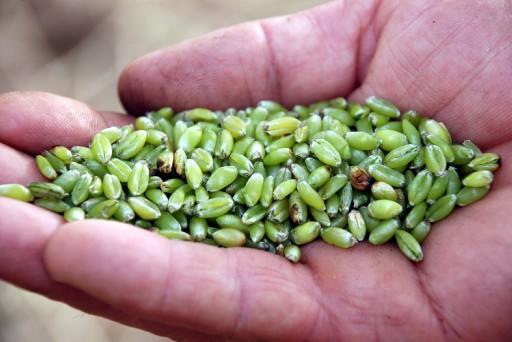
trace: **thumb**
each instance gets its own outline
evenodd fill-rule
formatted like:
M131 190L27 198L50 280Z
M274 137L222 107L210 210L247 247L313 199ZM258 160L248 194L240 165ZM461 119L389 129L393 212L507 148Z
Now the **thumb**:
M220 30L196 39L152 53L135 61L123 71L119 84L121 101L129 112L138 113L168 105L178 109L202 106L218 109L253 105L260 99L271 99L279 101L288 106L298 103L308 103L320 99L349 94L356 87L358 58L361 49L371 49L371 44L360 44L362 37L371 21L377 2L373 0L336 1L298 14L251 22Z

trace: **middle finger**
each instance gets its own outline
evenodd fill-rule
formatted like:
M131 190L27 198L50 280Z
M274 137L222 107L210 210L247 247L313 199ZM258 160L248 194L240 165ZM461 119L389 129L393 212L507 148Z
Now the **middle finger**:
M99 112L80 102L67 98L47 93L37 92L13 92L0 95L0 119L2 123L0 127L0 141L17 149L30 154L37 154L56 145L70 146L75 145L87 145L94 134L101 129L110 126L127 124L133 120L130 116L120 114Z

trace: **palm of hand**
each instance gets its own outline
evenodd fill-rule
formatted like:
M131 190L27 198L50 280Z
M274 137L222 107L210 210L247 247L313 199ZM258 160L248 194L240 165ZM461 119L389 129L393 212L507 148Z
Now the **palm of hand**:
M435 227L424 245L425 260L416 266L408 261L392 246L375 247L361 244L350 250L341 250L318 242L304 248L304 264L293 265L276 257L248 249L223 249L165 240L118 223L97 221L79 222L59 228L62 223L55 215L22 203L1 199L0 252L0 278L94 313L176 338L204 339L223 336L252 339L307 339L330 340L403 336L409 339L444 338L505 339L512 335L509 319L512 312L512 273L505 260L511 256L512 236L507 218L507 196L511 194L509 153L512 149L510 125L512 100L508 94L512 81L511 19L512 5L508 2L473 5L428 1L414 5L401 5L391 2L361 1L348 7L339 1L298 16L244 25L150 56L131 65L120 80L121 96L130 112L172 104L178 107L201 106L219 107L248 105L258 98L276 98L288 105L343 94L359 100L372 93L391 99L403 108L414 108L445 122L457 139L469 138L505 157L492 190L485 200L459 210ZM27 155L56 144L85 144L97 128L127 121L111 112L100 114L76 102L44 94L16 94L0 97L0 115L20 114L0 130L1 158L10 162L0 173L2 182L28 182L38 177ZM68 121L58 132L46 125L45 115ZM27 130L40 138L21 136ZM24 170L15 170L13 165L27 166Z

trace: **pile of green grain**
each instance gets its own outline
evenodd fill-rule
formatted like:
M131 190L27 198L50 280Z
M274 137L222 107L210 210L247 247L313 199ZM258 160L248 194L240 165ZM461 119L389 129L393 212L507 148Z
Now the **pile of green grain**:
M483 153L470 140L455 144L444 124L410 111L401 114L397 107L385 100L370 96L364 105L347 102L343 97L306 106L297 105L290 111L274 101L261 101L257 107L240 110L215 111L199 108L175 114L169 107L136 119L134 125L107 128L96 134L89 147L77 146L70 148L58 146L36 157L37 167L49 181L31 183L27 187L17 184L0 185L0 195L26 201L63 215L69 221L91 218L110 219L133 224L172 239L191 240L217 246L255 248L280 254L294 262L300 261L300 246L320 239L331 245L346 249L366 239L372 244L379 245L394 239L405 256L416 262L423 259L421 244L429 233L431 223L447 218L457 206L468 205L486 196L493 179L493 173L499 166L499 156L493 153Z

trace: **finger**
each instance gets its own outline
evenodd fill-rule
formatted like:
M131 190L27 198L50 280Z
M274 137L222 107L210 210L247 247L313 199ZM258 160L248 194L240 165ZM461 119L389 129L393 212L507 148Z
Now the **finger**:
M11 281L22 287L35 291L47 290L51 283L44 270L41 257L42 250L46 241L56 228L62 221L61 217L48 211L36 207L22 202L4 198L0 198L0 211L1 215L0 228L0 254L2 262L0 265L0 278Z
M298 103L306 103L339 95L346 95L354 88L356 81L357 58L359 53L361 36L371 20L377 1L336 1L298 14L242 24L215 32L191 41L153 53L136 61L127 67L120 78L119 89L121 99L128 112L140 114L147 110L169 105L179 109L201 106L218 109L249 106L262 99L275 99L288 106Z
M93 296L124 311L140 312L144 317L161 322L174 322L182 326L213 334L238 338L261 339L282 339L293 336L307 336L314 330L321 335L325 334L326 318L315 297L319 294L315 287L311 276L302 265L293 267L285 261L262 252L242 249L229 250L177 241L169 241L148 232L122 224L97 221L72 223L59 229L49 242L45 255L46 266L54 279L80 289Z
M33 157L27 155L1 143L0 144L0 160L4 161L0 170L0 183L17 183L26 184L30 182L44 180L37 168Z
M508 38L512 35L509 13L512 9L510 3L482 2L469 6L461 2L425 2L424 9L415 2L409 2L393 13L393 24L382 24L375 30L380 33L379 44L370 62L367 77L352 98L359 101L370 95L376 95L389 99L404 109L413 109L442 121L448 126L457 140L470 138L484 147L490 147L512 139L512 130L502 128L512 126L512 117L509 113L512 106L512 99L509 95L509 90L512 86L510 63L512 59L512 47ZM411 18L415 19L412 24L405 25Z
M13 92L0 95L0 119L2 123L0 127L0 141L15 148L28 153L34 154L57 145L71 146L76 145L87 145L92 137L98 130L115 125L121 125L131 122L131 117L121 114L107 113L103 114L92 109L86 105L71 99L47 93L37 92Z
M0 261L0 278L25 289L42 294L52 299L59 300L88 313L101 316L163 335L180 339L184 338L198 340L205 340L205 335L186 329L173 327L173 325L153 322L144 318L138 318L137 312L124 313L106 304L75 288L57 282L50 277L45 268L43 261L44 248L52 235L63 222L61 216L25 203L0 197Z

